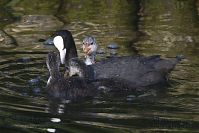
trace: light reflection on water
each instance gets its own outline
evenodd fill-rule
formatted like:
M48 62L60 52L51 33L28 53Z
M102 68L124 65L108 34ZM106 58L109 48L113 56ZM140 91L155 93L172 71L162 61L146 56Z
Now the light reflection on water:
M166 1L162 0L154 2L147 0L143 0L141 4L137 0L129 1L112 0L94 1L77 1L69 2L65 0L59 1L42 1L36 0L31 5L26 1L11 0L0 4L3 10L0 13L0 17L4 21L0 21L0 87L1 91L0 96L0 127L2 132L82 132L142 132L146 131L151 132L197 132L199 123L199 109L198 105L199 101L198 80L199 71L198 58L198 28L197 11L195 6L194 0L185 1L171 0ZM82 103L55 103L47 100L45 89L45 85L48 78L48 74L45 62L47 52L56 48L50 46L45 46L40 40L44 39L50 36L54 31L60 29L68 29L73 33L80 57L82 57L81 46L81 42L85 35L92 35L96 37L99 46L106 52L102 57L109 56L110 52L106 48L109 43L117 43L121 48L117 51L119 56L124 55L140 54L147 55L160 54L167 57L172 57L178 54L182 54L186 57L184 61L176 67L170 76L170 85L164 90L160 92L150 91L144 94L137 95L131 94L106 94L91 101L86 101ZM138 18L137 13L141 15L137 23ZM138 10L139 5L141 9Z

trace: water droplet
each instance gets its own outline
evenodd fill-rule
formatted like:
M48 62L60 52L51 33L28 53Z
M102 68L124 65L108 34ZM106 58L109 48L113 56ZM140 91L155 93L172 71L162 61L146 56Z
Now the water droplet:
M61 122L61 119L57 118L51 118L51 121L56 123Z
M48 128L47 131L53 133L57 130L56 129Z

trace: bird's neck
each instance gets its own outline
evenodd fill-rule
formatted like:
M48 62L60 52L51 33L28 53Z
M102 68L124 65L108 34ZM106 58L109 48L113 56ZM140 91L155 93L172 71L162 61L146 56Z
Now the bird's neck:
M69 49L66 49L65 61L65 65L68 66L69 60L72 58L78 57L77 51L75 46Z
M50 73L50 77L53 79L60 78L61 76L61 72L60 74L59 69L54 69L49 71Z
M85 56L86 60L85 58L85 64L87 65L91 65L95 63L95 55L87 55Z
M50 76L47 82L47 86L48 85L54 81L61 78L61 72L60 74L59 70L49 70Z

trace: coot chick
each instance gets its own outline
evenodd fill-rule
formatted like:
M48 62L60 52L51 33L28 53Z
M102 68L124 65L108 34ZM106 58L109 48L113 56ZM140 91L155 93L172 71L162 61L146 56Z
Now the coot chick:
M86 65L91 65L95 63L95 58L97 50L97 44L95 38L91 36L88 36L83 39L83 44L82 49L83 47L83 51L85 54L85 59L86 59L85 61Z
M49 70L50 76L46 86L48 95L51 99L64 100L68 100L75 101L86 98L90 98L94 96L95 92L96 92L92 85L89 83L83 78L76 76L69 77L65 77L61 74L59 70L60 62L60 58L58 54L54 52L49 52L47 56L46 62L48 70Z
M93 79L94 81L95 77L94 77L95 75L94 70L92 66L90 65L85 65L87 64L80 59L78 58L71 58L69 61L69 67L68 65L69 70L65 72L68 72L70 77L73 76L77 76L83 78L84 78L88 81L92 82Z

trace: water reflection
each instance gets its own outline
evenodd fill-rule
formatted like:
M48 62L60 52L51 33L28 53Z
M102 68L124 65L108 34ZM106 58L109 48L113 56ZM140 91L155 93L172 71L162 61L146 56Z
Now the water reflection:
M15 20L15 18L11 11L11 9L9 8L4 7L4 4L5 6L8 2L9 4L9 0L3 0L5 1L0 1L0 8L1 6L0 11L0 29L3 29L5 25L9 24Z
M174 1L170 0L166 1L161 0L157 2L153 1L153 2L146 0L144 0L142 4L144 16L140 18L139 27L140 31L144 32L146 35L139 39L141 40L137 42L138 48L141 52L146 53L152 53L163 54L169 56L174 56L179 53L186 55L190 54L191 50L197 48L198 37L198 23L197 10L195 6L194 7L195 2L194 0L186 1L188 0L182 1ZM162 8L157 8L160 7Z
M157 1L145 0L140 1L136 0L129 0L125 1L117 0L94 0L96 1L82 0L71 1L63 0L35 0L30 5L30 1L22 0L5 0L0 2L0 83L0 124L1 132L87 132L174 132L198 132L199 119L198 78L199 73L198 46L198 1L192 0L161 0ZM82 103L52 103L46 98L45 85L48 78L47 70L45 60L47 52L56 49L52 46L44 46L41 41L50 36L54 31L59 29L66 29L71 30L75 39L80 57L82 57L81 46L81 42L85 35L92 35L97 38L98 43L107 57L111 53L107 49L108 44L116 43L121 48L116 52L118 56L135 54L137 52L145 55L160 54L164 56L176 56L176 54L182 54L187 58L175 68L170 77L170 85L160 92L147 92L141 95L129 94L130 93L110 94L110 93L102 95L92 101L86 101ZM135 42L137 51L132 47ZM137 20L140 14L139 21Z
M71 2L67 2L62 6L61 6L59 11L56 16L68 24L63 27L73 32L73 36L75 37L75 41L79 49L83 38L87 35L92 35L97 38L98 45L102 48L106 48L107 45L112 42L115 42L121 45L120 54L124 54L128 55L132 53L133 49L127 46L132 45L133 41L137 38L137 34L136 25L132 25L137 22L137 18L136 11L137 11L136 6L137 6L135 1L130 2L117 0L118 1L104 0L96 2L97 1L87 1Z
M145 32L145 36L141 37L137 43L137 47L140 53L145 54L154 54L154 53L163 55L168 56L174 56L178 54L183 54L186 58L183 66L179 66L178 72L172 73L174 78L186 79L186 83L181 80L181 85L177 86L174 90L182 94L186 93L190 94L190 90L187 90L193 82L196 86L191 87L196 92L192 95L196 94L198 95L197 91L198 91L197 87L198 83L196 81L198 73L198 67L191 67L198 64L198 59L196 59L196 51L198 51L198 44L199 40L198 31L199 33L198 24L198 20L197 11L194 0L186 1L188 0L182 1L163 1L153 2L146 0L142 4L143 8L143 12L144 16L140 18L139 27L141 32Z

